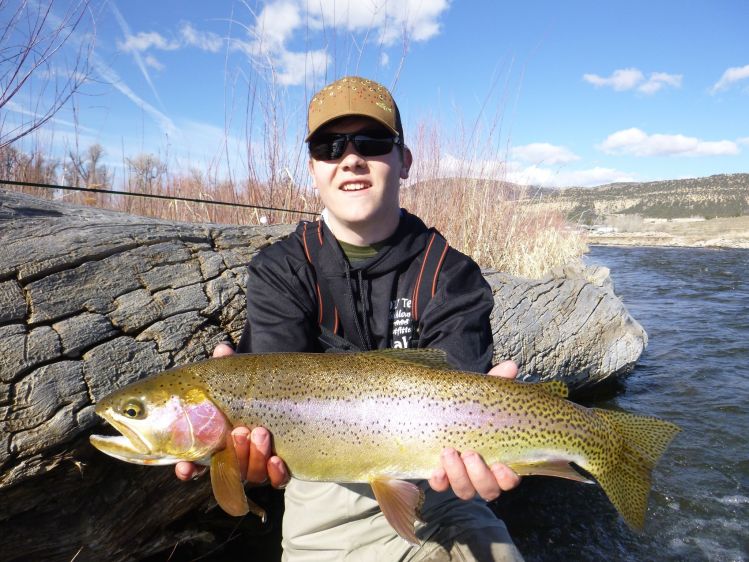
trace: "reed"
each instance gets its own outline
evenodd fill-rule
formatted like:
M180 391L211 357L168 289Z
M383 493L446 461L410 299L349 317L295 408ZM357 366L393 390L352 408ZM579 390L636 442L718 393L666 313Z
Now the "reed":
M455 248L472 257L482 268L495 270L522 277L541 278L554 268L578 260L587 250L587 233L567 223L563 210L542 202L532 187L517 185L505 180L505 158L499 142L492 142L493 132L497 130L496 121L489 120L489 132L482 132L479 122L470 127L459 126L456 131L447 136L433 119L418 124L409 144L415 155L415 163L408 181L402 188L402 205L419 216L428 224L436 226Z
M587 250L584 233L567 225L561 211L538 203L531 189L502 180L476 179L480 175L487 175L487 169L478 170L466 163L452 170L452 175L445 175L445 160L451 158L432 137L416 136L411 147L416 158L411 178L401 189L401 200L404 207L441 231L455 248L470 256L482 267L530 278L542 277L555 267L577 259ZM87 205L175 221L233 224L266 224L293 223L311 217L297 211L320 212L321 203L316 192L299 184L290 177L285 182L277 181L272 184L256 179L219 179L195 169L185 173L174 172L151 161L149 176L133 167L125 176L122 189L135 194L154 194L289 209L297 212L274 211L176 201L166 201L124 196L26 188L18 188L35 196L62 199L70 203ZM55 184L57 165L40 154L24 155L6 148L3 153L4 160L15 164L5 167L3 177L7 179Z

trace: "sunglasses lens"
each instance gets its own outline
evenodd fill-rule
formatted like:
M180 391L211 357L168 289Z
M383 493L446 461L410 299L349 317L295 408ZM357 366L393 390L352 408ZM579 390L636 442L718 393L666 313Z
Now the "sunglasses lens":
M349 135L345 134L331 135L314 139L309 142L309 149L311 157L317 160L335 160L341 157L345 151L349 141L353 142L356 150L361 156L377 156L388 154L392 149L397 140L392 137L375 137L364 134Z
M340 158L345 151L348 139L344 136L336 136L334 137L326 137L309 141L309 147L310 155L317 160L334 160Z
M363 156L377 156L387 154L391 151L394 143L393 138L373 138L366 136L359 135L354 137L354 144L358 152Z

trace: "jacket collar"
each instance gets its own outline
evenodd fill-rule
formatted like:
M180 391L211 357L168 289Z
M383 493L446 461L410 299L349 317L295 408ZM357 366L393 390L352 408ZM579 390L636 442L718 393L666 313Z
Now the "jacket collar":
M383 246L377 255L353 268L349 265L336 239L328 227L323 223L322 230L323 244L320 254L320 263L315 264L316 268L323 271L326 276L335 276L342 275L347 268L361 270L363 274L369 277L382 275L399 267L405 262L409 262L423 251L428 240L429 230L422 220L402 209L400 221L395 233L385 240Z

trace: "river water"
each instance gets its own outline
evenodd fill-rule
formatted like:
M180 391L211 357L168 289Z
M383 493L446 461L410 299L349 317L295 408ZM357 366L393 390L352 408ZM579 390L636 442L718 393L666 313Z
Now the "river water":
M637 366L614 397L589 404L661 417L683 428L656 468L644 533L630 531L598 488L556 479L528 478L518 490L507 494L498 503L497 512L505 518L516 541L527 560L675 560L749 561L749 250L593 247L585 262L609 267L617 294L649 334L649 344Z

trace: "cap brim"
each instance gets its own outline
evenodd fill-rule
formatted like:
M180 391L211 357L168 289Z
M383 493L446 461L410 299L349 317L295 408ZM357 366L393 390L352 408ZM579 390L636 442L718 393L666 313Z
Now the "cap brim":
M314 130L309 132L304 141L308 143L312 136L322 128L337 120L348 117L360 117L372 120L382 125L386 129L396 135L400 136L400 133L383 120L373 116L364 114L354 111L350 112L345 112L328 119L320 123Z

